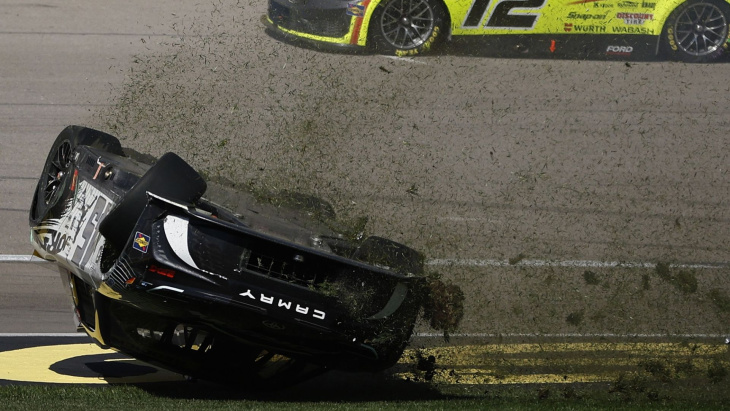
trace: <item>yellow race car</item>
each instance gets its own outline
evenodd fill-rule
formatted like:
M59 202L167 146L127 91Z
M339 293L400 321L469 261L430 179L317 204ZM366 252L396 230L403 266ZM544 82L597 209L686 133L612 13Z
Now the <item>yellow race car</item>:
M583 57L632 57L663 56L688 62L711 62L722 56L728 48L730 4L723 0L269 0L267 15L262 18L270 33L285 38L313 43L320 47L349 48L374 50L379 53L403 56L414 55L427 51L446 38L455 42L479 42L482 49L510 51L538 54L577 54Z

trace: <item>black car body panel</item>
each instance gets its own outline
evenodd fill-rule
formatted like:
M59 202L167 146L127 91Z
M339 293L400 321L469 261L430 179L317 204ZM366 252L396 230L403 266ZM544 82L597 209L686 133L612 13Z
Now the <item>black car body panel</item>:
M64 280L68 283L80 325L98 343L174 371L213 380L257 382L295 382L329 368L348 370L381 370L394 364L404 349L421 306L422 272L410 272L369 257L367 243L391 246L400 254L420 255L402 245L379 238L358 243L332 232L307 231L285 221L256 214L237 214L199 196L201 183L190 193L180 175L190 177L190 172L163 169L171 164L185 166L177 156L168 153L152 166L99 148L96 139L78 139L79 135L95 131L73 125L62 132L52 149L37 188L30 214L31 241L39 256L56 262ZM122 224L132 209L135 216L131 228ZM157 185L169 193L165 197L147 189ZM99 133L103 142L113 137ZM265 371L275 365L276 371Z

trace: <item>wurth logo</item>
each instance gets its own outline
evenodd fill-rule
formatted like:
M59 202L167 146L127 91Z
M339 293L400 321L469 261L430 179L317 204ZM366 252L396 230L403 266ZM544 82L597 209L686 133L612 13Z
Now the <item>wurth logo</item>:
M572 31L573 27L573 23L565 23L564 26L564 30L565 32L569 32Z

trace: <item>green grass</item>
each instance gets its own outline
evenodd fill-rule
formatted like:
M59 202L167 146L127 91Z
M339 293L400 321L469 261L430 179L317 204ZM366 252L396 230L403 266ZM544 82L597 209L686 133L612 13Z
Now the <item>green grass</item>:
M298 398L284 391L279 399L276 393L258 394L246 394L235 389L191 383L171 385L125 386L0 386L0 399L3 409L52 409L57 410L100 409L153 410L215 409L278 410L282 409L373 410L449 410L453 409L552 410L623 409L629 410L664 409L719 409L727 404L725 399L700 395L704 388L696 387L697 395L683 396L688 394L677 387L671 390L663 390L653 395L632 396L590 387L556 386L535 386L483 388L467 387L457 394L431 394L432 399L418 400L408 399L409 395L405 394L404 399L390 398L381 401L378 394L374 393L375 400L371 401L361 398L350 400L342 393L332 393L333 400L316 400L304 393ZM673 397L663 397L672 393Z

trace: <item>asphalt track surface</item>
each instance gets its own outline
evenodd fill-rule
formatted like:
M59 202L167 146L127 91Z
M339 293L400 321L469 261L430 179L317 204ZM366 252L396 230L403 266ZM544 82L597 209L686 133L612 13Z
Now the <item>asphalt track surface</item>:
M730 319L729 282L730 187L728 165L727 64L691 65L669 62L638 62L501 59L448 54L412 59L325 54L281 44L263 34L258 18L266 9L263 3L243 6L236 15L242 50L255 50L243 82L236 84L248 105L249 132L265 135L272 100L281 100L279 118L302 106L285 96L320 101L332 91L306 88L355 82L361 88L350 104L369 108L344 113L324 103L318 109L346 117L350 140L335 147L342 160L326 170L300 168L319 182L308 186L341 207L353 204L371 215L371 230L427 250L430 267L465 288L468 306L461 335L491 341L502 335L526 344L542 336L608 338L647 336L658 342L676 337L721 343ZM188 1L131 2L51 1L40 3L4 2L0 4L0 213L0 333L70 333L75 331L67 298L53 267L23 260L32 251L28 243L27 208L48 147L62 127L71 124L107 125L125 85L137 84L135 68L155 69L154 59L185 38L200 39L216 31L211 6ZM163 150L167 144L199 167L211 167L211 158L195 158L197 146L151 138L126 141L140 149ZM233 175L241 179L267 179L283 170L255 157L246 159L261 173ZM358 165L346 172L357 183L339 187L344 163ZM0 337L3 347L11 347L17 337ZM374 122L386 107L396 115ZM370 131L375 123L389 129L381 135ZM145 104L158 104L157 96L152 89ZM165 86L188 80L182 77L159 82ZM656 269L658 261L672 264L667 272ZM128 137L143 126L132 124L125 130ZM236 104L224 107L233 114ZM235 141L225 149L237 150ZM427 338L427 327L418 331Z

